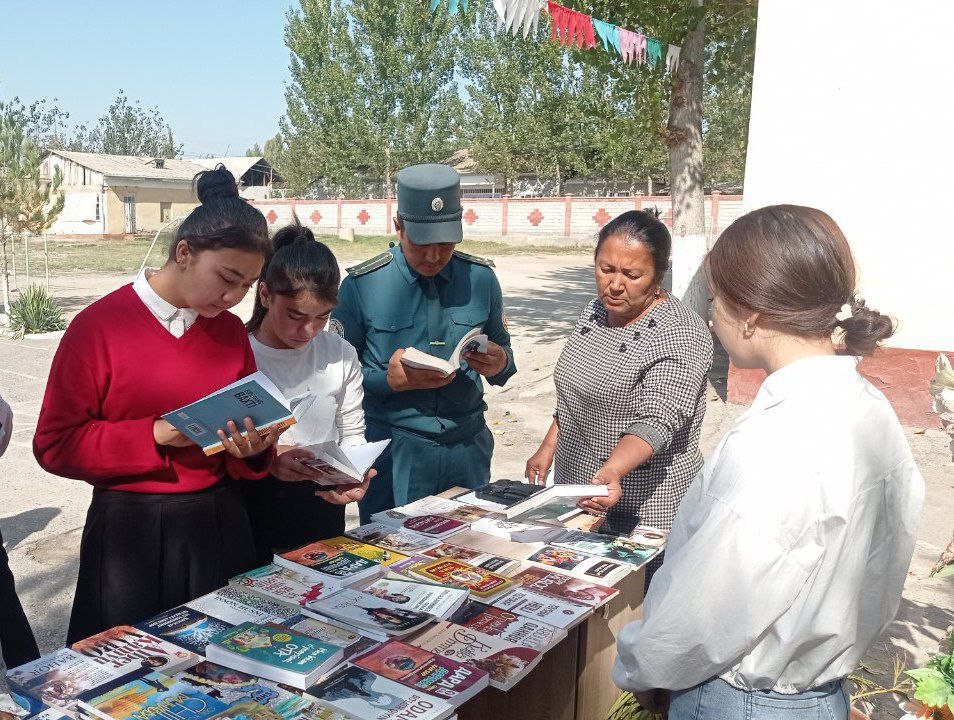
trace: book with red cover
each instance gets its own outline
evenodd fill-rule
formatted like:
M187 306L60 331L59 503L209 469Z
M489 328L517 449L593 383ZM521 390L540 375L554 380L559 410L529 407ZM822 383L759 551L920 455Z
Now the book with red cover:
M451 659L396 640L392 640L350 660L353 664L422 692L442 699L457 707L478 693L489 685L489 676L487 672Z
M591 583L568 574L549 570L538 567L529 567L511 576L516 580L526 589L559 599L595 608L601 606L617 595L619 591L614 587Z
M496 598L517 586L520 582L504 576L457 560L449 559L438 559L412 565L407 571L411 575L433 582L468 589L474 597L482 599Z

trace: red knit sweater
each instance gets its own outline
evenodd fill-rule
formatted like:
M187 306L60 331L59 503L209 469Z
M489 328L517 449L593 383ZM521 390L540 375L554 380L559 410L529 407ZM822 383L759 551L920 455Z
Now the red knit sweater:
M180 448L155 445L152 425L161 415L196 400L256 370L254 357L242 322L227 311L212 319L199 316L181 338L175 338L152 314L128 284L87 307L70 323L53 361L34 439L34 453L40 465L52 474L83 480L100 487L136 492L179 493L204 489L218 482L226 473L255 480L265 475L274 453L242 461L223 452L207 457L197 445Z

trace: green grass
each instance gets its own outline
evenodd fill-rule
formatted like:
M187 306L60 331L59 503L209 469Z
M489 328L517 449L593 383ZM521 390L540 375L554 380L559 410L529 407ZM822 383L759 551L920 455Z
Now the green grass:
M51 276L62 274L131 274L138 269L152 242L152 235L126 239L92 240L47 238ZM328 245L340 261L346 264L363 260L386 250L391 242L396 242L395 236L357 236L352 243L333 236L319 236L320 240ZM569 254L590 252L587 248L546 246L515 246L496 241L465 240L459 247L464 252L491 258L512 255L543 254ZM42 238L32 238L29 243L29 263L31 280L42 279L45 274L44 245ZM161 236L149 256L148 265L155 267L164 264L171 236ZM25 252L23 240L17 240L15 249L8 250L14 257L19 282L25 282L26 276Z

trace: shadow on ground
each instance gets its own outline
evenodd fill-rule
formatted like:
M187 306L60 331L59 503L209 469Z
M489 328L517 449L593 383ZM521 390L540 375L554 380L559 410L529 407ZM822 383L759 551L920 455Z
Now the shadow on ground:
M43 507L26 511L0 519L0 532L3 536L5 546L8 552L14 548L26 538L45 529L49 523L61 513L60 508L48 507Z
M508 320L520 326L520 333L536 342L549 343L560 341L571 331L585 304L596 295L593 269L588 266L563 268L539 274L529 274L522 292L518 294L511 292L504 299Z

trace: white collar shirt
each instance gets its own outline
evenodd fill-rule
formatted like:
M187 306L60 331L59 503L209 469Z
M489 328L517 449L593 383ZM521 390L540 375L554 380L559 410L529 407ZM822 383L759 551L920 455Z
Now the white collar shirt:
M134 290L146 306L162 325L176 338L181 338L195 321L198 315L196 311L191 308L179 308L171 304L158 295L149 282L149 278L158 270L151 268L145 268L136 278L132 285Z
M844 678L856 668L862 656L895 617L913 551L925 486L896 415L884 396L857 372L855 357L827 356L802 359L779 369L764 381L751 407L736 422L685 495L671 531L664 564L655 576L644 603L644 619L627 625L619 634L614 679L621 688L638 691L654 688L687 689L716 676L743 690L771 690L791 694Z

